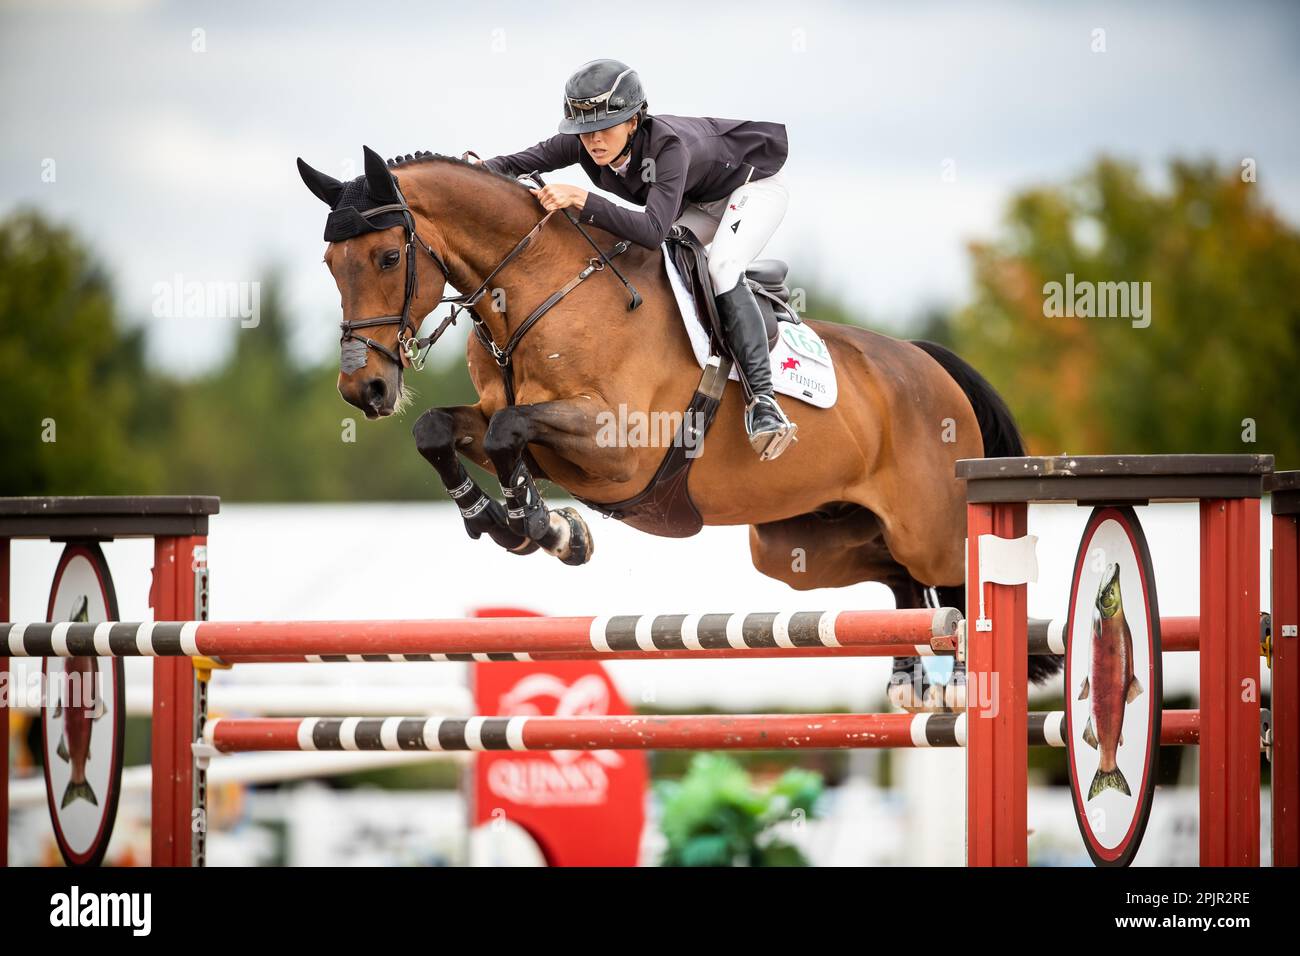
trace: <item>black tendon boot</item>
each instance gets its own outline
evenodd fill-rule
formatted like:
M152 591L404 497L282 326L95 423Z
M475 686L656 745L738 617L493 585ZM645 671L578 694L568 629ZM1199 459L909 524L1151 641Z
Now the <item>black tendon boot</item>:
M773 396L770 364L765 327L756 299L743 278L733 289L715 297L724 335L748 388L750 399L746 409L745 424L751 445L765 462L778 457L795 438L797 426L788 419Z

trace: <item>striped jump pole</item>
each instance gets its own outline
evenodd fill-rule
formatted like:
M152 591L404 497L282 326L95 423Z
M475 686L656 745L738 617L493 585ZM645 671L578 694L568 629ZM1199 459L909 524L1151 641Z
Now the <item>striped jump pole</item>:
M641 650L511 653L387 654L345 655L226 655L220 658L221 664L347 663L476 662L517 661L534 662L563 661L734 660L853 658L953 654L911 644L882 644L866 647L850 646L709 648L697 650Z
M203 656L216 659L281 655L331 657L394 655L413 660L435 659L435 655L472 654L595 653L597 657L622 652L698 654L718 650L719 656L744 657L746 652L824 648L854 648L862 656L894 656L900 646L911 646L911 653L931 653L936 645L948 651L955 647L960 611L945 609L636 615L559 617L479 618L423 621L289 622L229 623L224 622L58 623L0 624L0 651L18 657L122 656Z
M231 664L269 663L395 662L442 661L474 662L571 660L736 659L736 647L703 647L699 649L656 647L645 649L639 643L637 648L600 651L509 653L387 654L334 655L226 655L221 661ZM945 636L933 638L929 645L912 643L874 644L865 649L859 645L771 646L745 645L745 658L806 658L885 656L952 656L956 651ZM1172 652L1196 651L1199 644L1199 619L1194 616L1161 618L1162 650ZM1028 652L1032 655L1062 655L1064 651L1064 619L1031 619L1028 632Z
M955 609L906 609L902 610L636 615L593 617L479 618L423 621L211 622L0 623L0 650L15 656L206 656L227 663L274 663L707 659L953 655L961 616ZM1198 617L1168 617L1161 620L1164 651L1195 651L1200 643ZM1057 656L1064 652L1063 620L1032 619L1029 623L1028 653Z
M795 750L950 747L967 746L965 713L931 714L682 715L560 718L556 717L225 718L210 720L204 728L203 741L219 752L278 751L378 751L683 750ZM1196 745L1199 741L1199 713L1190 709L1163 712L1161 742L1166 745ZM1064 747L1065 717L1063 710L1028 714L1028 744L1036 746Z

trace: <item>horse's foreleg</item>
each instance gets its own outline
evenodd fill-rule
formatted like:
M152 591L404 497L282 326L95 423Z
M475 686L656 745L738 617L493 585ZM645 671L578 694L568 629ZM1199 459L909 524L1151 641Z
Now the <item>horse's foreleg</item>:
M475 405L428 409L416 422L412 430L418 451L432 465L460 510L468 534L476 540L485 532L495 543L515 553L525 554L537 550L538 544L509 527L505 510L500 503L484 493L466 470L457 451L481 458L483 437L488 425L487 419Z
M593 551L592 536L583 518L573 508L549 509L539 494L523 455L530 442L553 447L560 442L574 440L572 429L574 419L585 416L569 403L557 401L533 405L510 406L494 413L484 436L483 447L497 474L506 503L507 522L511 530L526 537L567 564L580 565L589 560Z

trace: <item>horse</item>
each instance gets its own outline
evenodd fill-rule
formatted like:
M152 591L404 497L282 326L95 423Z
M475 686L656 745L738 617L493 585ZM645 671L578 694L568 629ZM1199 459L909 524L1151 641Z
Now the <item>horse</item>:
M601 230L576 228L541 208L524 183L459 159L425 152L387 162L366 147L364 175L346 184L297 161L307 188L331 207L325 260L341 295L344 358L337 383L341 396L371 419L389 417L407 404L402 374L435 337L416 338L421 321L445 301L474 321L465 354L477 403L428 409L412 426L416 446L460 507L467 531L520 555L543 550L572 565L590 560L595 546L589 526L574 508L550 509L534 482L542 477L649 534L680 535L706 525L747 525L754 568L799 590L879 582L891 589L898 607L954 606L964 611L965 496L954 466L958 459L1023 455L1022 440L1006 403L975 369L944 346L896 339L855 325L807 321L821 335L835 363L839 397L829 409L787 401L800 440L774 461L760 461L748 443L743 422L744 396L738 383L725 383L706 445L698 450L679 490L699 515L694 527L660 507L621 512L611 507L650 486L666 454L658 441L598 441L602 426L631 412L681 414L696 390L702 371L688 343L661 250L632 246ZM462 457L497 475L506 506L482 490L463 467ZM1056 658L1030 658L1030 676L1037 683L1060 668ZM926 706L919 682L890 698L909 709Z

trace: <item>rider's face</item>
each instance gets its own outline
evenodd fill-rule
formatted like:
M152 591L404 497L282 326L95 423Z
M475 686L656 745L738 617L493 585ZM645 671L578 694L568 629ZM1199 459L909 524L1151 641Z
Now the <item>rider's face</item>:
M602 166L607 165L622 153L630 136L636 128L636 117L611 128L595 132L579 134L581 142L595 163Z

